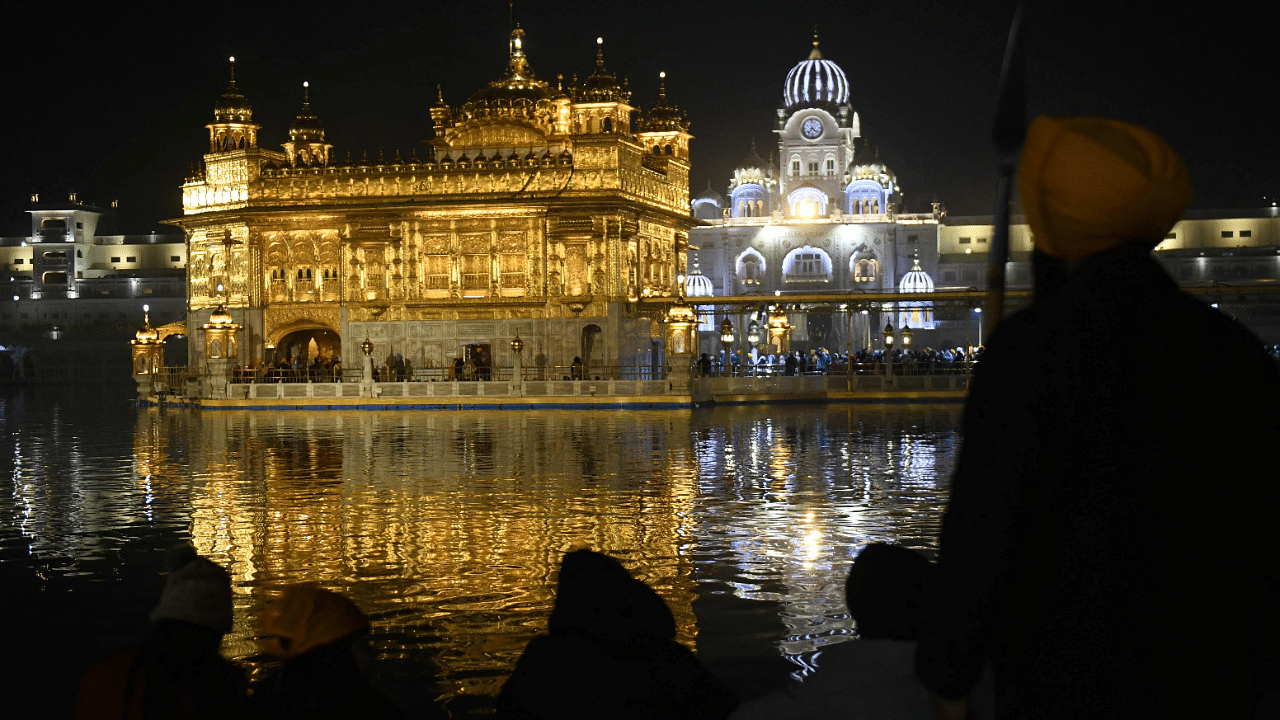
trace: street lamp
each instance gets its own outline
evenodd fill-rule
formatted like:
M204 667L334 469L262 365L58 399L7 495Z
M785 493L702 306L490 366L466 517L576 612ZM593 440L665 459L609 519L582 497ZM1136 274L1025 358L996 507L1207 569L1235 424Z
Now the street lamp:
M523 381L522 362L522 351L525 343L519 338L518 329L515 332L515 336L509 344L514 354L514 381L519 382Z
M902 333L902 343L904 351L910 348L912 340L912 333L909 326L904 326Z
M724 348L723 369L726 376L730 374L731 370L731 348L734 341L734 337L733 326L729 318L726 316L720 327L721 334L720 339Z
M893 326L887 321L884 331L884 337L886 372L886 378L892 378L892 352L894 341Z

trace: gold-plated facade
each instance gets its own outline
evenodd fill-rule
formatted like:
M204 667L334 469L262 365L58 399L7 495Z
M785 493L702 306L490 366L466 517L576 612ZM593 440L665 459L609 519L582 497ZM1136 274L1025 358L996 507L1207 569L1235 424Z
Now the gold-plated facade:
M445 367L468 346L487 345L496 365L513 365L508 339L518 331L529 345L528 364L565 365L577 355L598 375L620 366L644 366L660 361L662 337L651 336L651 323L628 298L674 294L677 277L684 273L688 229L697 223L688 212L688 122L661 91L657 107L634 123L629 90L604 68L603 52L598 50L596 72L581 86L537 80L524 53L524 31L518 28L511 34L509 71L454 109L440 99L430 112L435 138L409 155L336 164L308 95L282 153L261 148L249 103L232 83L218 103L203 166L182 185L184 217L171 221L184 229L188 240L188 318L193 366L206 346L199 335L211 311L222 304L243 321L245 333L236 359L243 367L267 359L319 353L355 365L365 334L376 346L375 357L400 353L417 368ZM332 345L292 341L307 334L332 333Z

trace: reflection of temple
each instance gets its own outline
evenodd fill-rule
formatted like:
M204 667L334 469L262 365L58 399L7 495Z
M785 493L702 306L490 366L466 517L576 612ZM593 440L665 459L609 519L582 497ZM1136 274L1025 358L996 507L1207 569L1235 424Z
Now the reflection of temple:
M376 645L384 658L416 664L420 675L432 661L444 672L444 696L494 696L527 642L544 628L554 596L554 575L563 551L586 545L614 555L662 594L674 612L681 641L693 645L699 629L691 608L695 593L692 562L687 553L695 497L686 418L655 412L636 430L634 417L604 421L632 431L631 439L662 459L643 480L651 486L642 498L624 485L638 478L633 464L600 441L601 419L585 415L548 420L517 413L455 413L412 418L402 414L225 413L202 415L141 411L137 428L137 468L157 490L177 484L190 490L191 536L198 549L229 565L236 591L237 626L226 642L232 656L255 654L253 622L273 587L290 582L317 582L350 595L374 620ZM165 459L181 454L190 464L179 469Z
M566 365L577 355L592 367L650 364L658 341L628 298L670 294L683 268L688 229L696 222L688 214L688 123L660 90L657 105L641 116L630 103L631 91L606 69L598 48L594 72L581 84L536 80L523 49L524 32L518 28L511 34L508 72L455 109L441 100L431 110L435 138L423 150L338 163L307 95L281 152L261 147L259 128L234 78L216 105L203 167L183 184L184 217L173 221L185 230L191 251L188 275L192 364L200 365L205 348L199 330L220 302L246 330L237 361L242 365L293 353L338 356L350 367L358 367L359 345L368 335L377 357L400 352L417 368L444 367L468 345L488 345L497 365L511 365L509 341L518 329L527 346L525 364Z

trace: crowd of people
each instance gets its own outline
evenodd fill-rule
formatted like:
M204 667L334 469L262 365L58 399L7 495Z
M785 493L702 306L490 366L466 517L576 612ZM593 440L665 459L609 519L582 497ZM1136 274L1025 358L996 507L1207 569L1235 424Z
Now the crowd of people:
M866 348L850 354L829 351L825 348L809 350L743 355L736 350L729 353L729 362L726 368L724 351L714 354L702 353L695 365L696 374L703 377L754 377L820 375L883 375L886 371L886 357L892 357L894 375L932 375L961 374L972 371L981 359L984 348L977 345L966 350L962 347L937 349L905 350L897 348L887 355L885 350Z

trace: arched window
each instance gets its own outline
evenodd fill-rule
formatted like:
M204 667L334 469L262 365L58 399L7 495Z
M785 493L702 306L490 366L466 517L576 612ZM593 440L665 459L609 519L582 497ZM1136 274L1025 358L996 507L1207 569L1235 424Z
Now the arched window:
M668 144L668 145L665 146L665 154L669 156L673 154L673 150L672 146Z
M660 146L656 145L653 148L653 154L655 155L659 155L661 154L661 150Z
M613 123L611 118L606 118L603 120L602 133L613 133Z
M785 282L806 282L825 281L831 279L831 262L829 257L823 250L806 245L793 251L784 259L782 269Z
M878 260L874 258L856 260L854 268L854 278L855 282L870 282L875 281L878 271Z
M871 214L878 214L880 211L878 198L871 201Z
M764 215L764 204L762 200L757 200L757 213L760 217Z
M765 258L752 248L748 248L738 257L736 270L739 280L743 285L760 285L763 279L767 268Z

